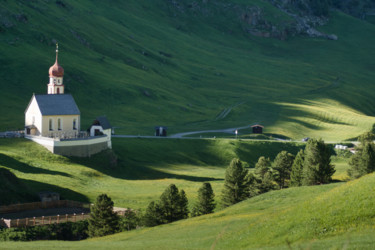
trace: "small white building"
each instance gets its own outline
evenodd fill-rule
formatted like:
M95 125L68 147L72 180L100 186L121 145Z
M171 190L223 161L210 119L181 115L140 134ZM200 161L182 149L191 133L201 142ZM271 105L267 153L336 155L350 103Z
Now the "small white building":
M110 139L112 134L112 127L108 120L105 116L99 116L101 117L97 117L93 123L90 128L90 135L91 137L96 136L106 135L109 139L108 142L108 147L111 148L112 148L111 141Z

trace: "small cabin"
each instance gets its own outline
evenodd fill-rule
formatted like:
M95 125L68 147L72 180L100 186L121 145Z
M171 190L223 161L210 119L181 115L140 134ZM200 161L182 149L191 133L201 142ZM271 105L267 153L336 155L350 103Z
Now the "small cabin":
M156 126L155 129L155 136L163 136L163 137L167 136L167 127L161 126Z
M104 135L111 136L112 131L112 127L108 120L105 116L100 116L95 119L90 128L90 136L95 136Z
M39 192L38 194L41 201L44 202L59 201L60 199L60 194L55 192L47 191L43 191L45 192Z
M262 134L263 132L263 130L264 126L257 124L250 127L252 128L252 133L257 134Z

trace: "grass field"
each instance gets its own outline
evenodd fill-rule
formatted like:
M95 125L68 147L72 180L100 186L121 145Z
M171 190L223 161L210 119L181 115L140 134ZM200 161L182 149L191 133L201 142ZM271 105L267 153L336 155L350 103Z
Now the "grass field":
M237 157L241 159L246 167L253 168L260 155L273 159L280 151L285 150L295 154L305 145L301 143L291 143L268 141L243 141L226 139L208 140L152 139L136 139L113 139L114 152L104 152L89 159L79 158L70 158L54 155L42 147L32 142L20 139L0 139L0 166L7 168L13 173L35 193L42 191L55 191L60 193L63 198L87 202L93 202L100 193L107 193L114 201L117 207L145 208L150 201L157 199L167 186L172 183L185 190L192 206L196 198L197 191L204 181L210 181L218 199L221 192L225 170L232 158ZM337 165L337 180L346 179L347 160L340 158L335 158L333 162Z
M78 242L42 242L20 243L5 243L1 246L5 249L24 247L31 249L64 248L84 249L92 247L105 248L143 249L147 248L158 249L248 249L252 248L273 249L336 249L372 249L375 242L373 235L375 231L374 224L374 209L375 204L374 189L375 174L370 174L356 181L309 187L291 188L278 191L274 191L252 198L211 215L203 216L153 228L147 228L95 239Z
M374 122L374 64L375 28L374 24L356 19L339 12L333 12L327 25L318 28L324 32L337 34L339 39L335 41L304 37L292 37L285 41L255 37L245 33L238 11L253 6L260 6L268 20L276 25L291 21L289 17L265 1L233 1L233 8L224 9L211 1L206 4L209 15L191 10L179 11L168 1L67 1L59 4L55 1L4 1L0 3L1 25L0 33L0 130L23 128L25 109L33 93L46 93L47 71L54 61L54 44L57 40L60 45L60 63L65 69L65 84L68 92L73 94L82 114L82 129L87 128L96 116L106 114L119 133L152 135L154 125L167 125L170 133L208 129L217 129L244 126L258 122L264 125L266 133L283 135L288 138L321 137L326 140L342 140L354 137L370 129ZM180 1L185 8L189 1ZM26 21L18 16L26 15Z

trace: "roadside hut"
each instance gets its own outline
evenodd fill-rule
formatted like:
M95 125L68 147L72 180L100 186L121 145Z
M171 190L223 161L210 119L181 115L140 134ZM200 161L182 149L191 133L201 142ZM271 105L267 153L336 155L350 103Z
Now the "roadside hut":
M155 126L155 136L165 136L163 137L167 136L167 127L161 126Z
M264 126L258 124L256 124L252 126L251 125L252 131L255 135L256 134L262 134L263 132L263 130Z

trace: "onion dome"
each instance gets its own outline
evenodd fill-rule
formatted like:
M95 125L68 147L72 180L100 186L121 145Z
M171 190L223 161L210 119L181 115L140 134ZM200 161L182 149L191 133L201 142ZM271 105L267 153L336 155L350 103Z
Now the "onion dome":
M56 44L56 59L55 64L50 67L49 70L49 76L52 77L63 77L64 73L64 71L63 67L60 66L58 62L58 44Z

